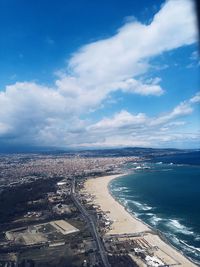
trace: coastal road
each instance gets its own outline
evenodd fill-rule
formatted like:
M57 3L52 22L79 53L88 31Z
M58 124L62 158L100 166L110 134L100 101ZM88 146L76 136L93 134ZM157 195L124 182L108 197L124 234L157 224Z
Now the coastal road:
M97 247L98 250L103 263L105 267L111 267L108 260L106 252L103 245L102 241L96 228L95 223L90 215L84 207L77 198L76 196L75 189L75 179L73 179L72 184L71 191L71 195L72 199L79 210L85 219L89 226L94 239L96 241Z

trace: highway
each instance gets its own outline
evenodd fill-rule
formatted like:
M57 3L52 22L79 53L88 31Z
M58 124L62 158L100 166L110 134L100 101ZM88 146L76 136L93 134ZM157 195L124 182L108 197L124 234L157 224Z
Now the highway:
M90 215L84 207L77 198L76 196L75 189L75 179L73 179L72 183L71 192L71 196L76 206L81 213L85 219L90 228L91 232L93 237L96 242L97 248L99 252L101 259L105 267L111 267L108 260L106 252L101 239L95 225L95 223Z

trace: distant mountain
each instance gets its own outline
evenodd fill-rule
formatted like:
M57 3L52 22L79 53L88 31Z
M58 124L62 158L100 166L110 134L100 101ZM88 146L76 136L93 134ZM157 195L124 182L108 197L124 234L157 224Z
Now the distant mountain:
M169 155L187 153L196 151L200 151L200 150L194 149L184 149L164 148L166 149L158 148L154 148L134 147L114 148L98 149L76 150L69 150L61 148L55 147L47 147L25 146L9 146L1 145L0 148L0 153L13 154L23 153L27 154L29 153L56 154L78 155L86 157L107 157L114 156L112 157L127 156L136 156L148 158L160 157Z
M51 147L28 146L22 145L10 145L0 144L0 153L6 153L10 154L21 153L34 153L47 152L62 151L64 151L57 148Z
M172 148L162 149L153 148L133 147L127 147L125 148L105 149L99 149L91 150L79 151L80 155L91 156L130 156L149 157L153 157L158 156L175 154L188 153L192 151L196 151L196 150L176 149Z

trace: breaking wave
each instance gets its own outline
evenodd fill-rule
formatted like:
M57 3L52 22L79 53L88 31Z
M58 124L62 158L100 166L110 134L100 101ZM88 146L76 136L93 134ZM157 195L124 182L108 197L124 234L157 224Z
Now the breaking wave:
M154 227L156 227L162 220L163 222L163 219L159 217L158 217L155 215L154 215L149 219L149 223Z
M139 201L132 201L134 200L130 201L139 209L145 211L152 210L153 208L153 207L146 205L148 204L137 202Z
M177 238L175 235L171 234L167 235L167 233L166 236L168 236L169 240L171 240L171 241L174 245L180 249L181 249L181 251L189 256L196 256L197 258L195 262L198 264L200 263L200 248L198 247L196 247L192 245L187 244L187 242Z
M193 253L198 253L195 255L199 255L200 249L200 248L190 245L188 245L185 241L181 240L180 239L180 243L184 245L191 250L192 250Z
M119 187L111 187L112 191L115 192L129 192L130 190L126 187L121 187L123 186Z
M194 234L193 230L192 232L190 228L185 226L182 224L176 219L170 219L170 221L169 219L167 223L166 223L168 228L170 228L173 232L178 233L180 233L186 235L194 235Z

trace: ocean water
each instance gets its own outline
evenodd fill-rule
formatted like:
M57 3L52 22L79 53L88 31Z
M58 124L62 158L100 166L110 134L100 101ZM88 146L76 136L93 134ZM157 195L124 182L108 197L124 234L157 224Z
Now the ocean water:
M133 172L126 176L118 178L112 181L109 186L112 194L121 204L125 206L127 210L151 226L162 231L169 241L186 255L200 264L200 165L194 165L178 164L155 162L143 163L138 169L137 165L129 165L129 171Z

